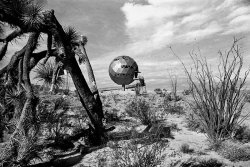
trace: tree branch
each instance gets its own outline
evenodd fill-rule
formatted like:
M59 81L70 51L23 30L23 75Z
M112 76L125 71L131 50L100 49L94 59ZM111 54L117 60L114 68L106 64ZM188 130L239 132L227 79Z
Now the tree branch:
M3 42L4 44L1 50L0 51L0 62L5 55L8 47L8 43L14 39L18 36L22 34L22 32L20 28L19 28L15 30L11 33L5 38L4 39L0 39L0 42Z
M0 42L10 42L17 37L23 34L22 30L19 28L16 29L5 38L4 39L0 39Z
M28 98L33 98L33 90L31 85L29 73L30 73L29 68L29 64L32 53L36 47L38 38L40 34L41 33L32 33L29 38L29 39L27 43L27 48L24 55L23 62L23 81L25 86L27 97Z
M19 60L22 58L23 54L18 54L17 56L15 52L15 56L17 57L11 59L10 63L0 70L0 77L1 77L7 72L17 68ZM47 53L47 50L42 51L37 53L32 53L29 65L29 71L33 69L41 59L45 58ZM57 53L56 49L52 49L51 54L51 56L57 57Z
M3 46L0 51L0 62L2 60L6 53L8 46L8 42L5 42Z
M54 90L57 78L60 71L62 69L63 65L61 61L57 61L57 59L55 59L55 66L53 70L52 81L50 90L51 94Z
M21 91L22 85L23 79L22 81L23 70L22 66L23 62L23 58L22 57L19 61L18 66L18 84L17 85L18 91Z
M51 55L52 49L52 34L50 33L48 33L47 42L47 53L45 58L41 64L44 64L42 65L46 64L46 63Z

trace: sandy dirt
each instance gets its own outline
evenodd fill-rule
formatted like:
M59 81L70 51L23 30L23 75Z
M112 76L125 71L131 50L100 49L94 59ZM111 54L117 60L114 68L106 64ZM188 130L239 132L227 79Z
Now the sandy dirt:
M180 115L174 114L163 114L164 124L168 125L173 124L177 124L178 130L172 130L173 138L168 139L168 144L169 146L165 149L164 153L166 156L164 160L160 166L165 167L169 166L173 166L173 164L177 164L184 161L192 157L193 158L198 157L196 158L207 159L214 158L222 162L228 166L242 167L246 167L250 166L250 161L232 162L226 159L221 156L216 152L209 149L209 143L204 133L199 133L188 129L185 116L191 111L186 102L191 98L187 96L183 96L181 101L177 102L183 107L185 113ZM126 116L125 108L129 101L131 101L135 96L133 91L114 91L110 92L106 92L101 94L104 106L104 110L107 112L116 112L119 117L123 117L122 120L131 120L127 121L112 122L111 124L117 128L113 132L120 132L128 130L134 129L139 132L143 130L146 126L141 125L136 119ZM75 167L82 167L86 166L97 167L99 162L100 157L106 157L106 162L104 166L109 166L111 160L109 160L112 150L108 145L103 148L84 156ZM145 98L150 101L152 110L156 112L162 112L159 106L163 103L163 98L153 93L148 94L150 95L145 95ZM187 154L180 151L180 146L185 143L187 144L195 151ZM247 113L250 106L248 102L244 109L244 113ZM243 123L250 127L250 120L248 119ZM120 141L121 142L129 142L128 140ZM244 145L249 146L249 143L245 143Z

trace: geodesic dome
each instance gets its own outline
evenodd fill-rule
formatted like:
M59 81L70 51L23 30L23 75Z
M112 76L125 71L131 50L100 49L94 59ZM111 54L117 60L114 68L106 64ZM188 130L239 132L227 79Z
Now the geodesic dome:
M120 57L116 57L111 63L109 67L109 73L110 77L116 84L121 85L128 85L133 82L133 78L134 78L136 72L138 72L138 66L136 62L131 57L127 56L118 56Z

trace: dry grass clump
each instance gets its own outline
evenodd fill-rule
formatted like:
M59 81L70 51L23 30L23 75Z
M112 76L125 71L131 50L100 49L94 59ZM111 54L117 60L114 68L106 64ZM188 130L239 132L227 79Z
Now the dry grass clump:
M41 102L38 106L39 114L39 118L41 122L45 127L48 135L47 138L51 138L55 139L59 138L64 134L65 134L68 128L70 128L70 124L68 124L69 120L67 113L69 108L69 102L66 100L62 98L56 98L58 99L50 100L45 100Z
M181 97L177 95L177 85L178 87L177 82L178 84L177 80L177 76L169 73L170 82L171 88L171 93L169 94L168 95L169 100L172 101L177 101L181 100Z
M200 122L205 131L208 138L211 142L216 142L216 141L225 139L231 136L235 129L237 125L241 124L246 118L246 116L241 118L242 109L245 103L245 99L246 95L244 92L244 88L246 79L249 73L249 69L242 74L243 58L241 54L240 48L237 44L238 40L234 40L232 47L224 55L221 51L219 54L220 61L217 67L218 74L214 76L214 73L211 69L208 61L199 54L191 53L190 55L193 61L194 69L189 72L183 62L183 64L188 77L190 86L193 90L191 94L194 99L194 103L192 106L194 110L195 115L197 115Z
M112 156L113 163L112 164L113 167L119 166L120 167L156 167L160 165L164 159L165 157L163 154L164 149L165 151L166 143L162 142L156 142L158 143L154 143L151 145L136 145L129 143L125 144L123 147L119 148L117 147L113 149Z
M246 95L245 101L249 103L250 101L250 90L247 90L245 91Z
M230 160L231 161L249 161L250 159L250 148L239 144L240 143L226 142L222 144L218 151L220 155L221 155L225 158Z
M191 149L189 145L186 143L182 144L180 147L180 151L187 154L195 152L194 151L194 149Z
M105 111L104 116L107 123L112 122L118 122L122 120L123 114L119 114L119 110L115 109L117 108L111 108L113 109L107 110Z
M214 158L208 159L209 160L196 158L191 157L191 158L180 164L180 167L222 167L223 165L223 163L218 161L217 159L212 159Z
M186 117L187 128L193 131L204 133L205 132L203 127L201 123L200 122L200 121L197 116L193 113L189 113Z
M42 155L43 146L42 142L43 141L39 139L39 135L37 134L31 134L27 137L23 136L24 137L21 142L22 143L19 148L19 153L17 158L17 162L23 166L27 166L25 165L32 163L30 162L36 159L41 159ZM38 133L38 131L34 130L33 133Z
M154 112L152 111L149 103L145 98L141 97L136 97L129 103L128 104L125 109L126 113L131 117L134 117L140 120L140 122L144 125L149 125L156 121L156 116Z
M0 102L0 144L3 140L3 138L5 126L4 119L4 115L2 114L4 110L4 106L3 108Z
M62 135L65 135L65 126L68 124L65 113L69 107L69 103L62 98L51 100L52 99L46 100L39 103L35 109L27 111L30 113L26 113L24 123L23 121L22 127L19 131L15 131L11 136L9 140L6 144L4 148L4 152L0 152L0 166L2 165L8 167L13 166L26 166L32 163L34 159L38 159L42 161L42 157L47 156L45 150L43 150L47 148L48 140L51 139L56 142L60 139ZM66 148L70 145L65 145Z
M19 132L15 133L16 131L14 133L11 137L8 142L6 142L0 153L0 166L12 167L13 166L26 166L32 162L32 160L37 159L41 159L42 154L41 153L41 152L43 148L43 141L40 137L41 124L37 118L38 117L32 118L31 114L27 114L22 129L19 130Z
M186 95L190 95L192 91L193 90L188 89L184 89L186 90L183 90L182 94L186 96Z
M179 103L169 101L169 98L166 96L165 95L162 106L165 113L172 114L174 114L181 115L185 113L183 107L178 104Z
M237 139L237 140L242 142L245 143L250 141L250 128L248 126L244 125L240 126L235 130L234 138Z
M180 131L181 130L176 123L172 123L169 125L171 129L171 131Z
M119 96L119 94L117 93L111 93L110 96L111 98L114 102L116 104L120 101Z
M155 90L154 88L154 92L157 94L161 95L163 93L161 89L160 88L156 88Z

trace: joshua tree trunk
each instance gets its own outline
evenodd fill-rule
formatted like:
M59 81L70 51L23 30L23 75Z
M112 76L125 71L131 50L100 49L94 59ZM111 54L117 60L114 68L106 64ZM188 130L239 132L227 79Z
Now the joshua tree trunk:
M81 70L78 65L74 57L69 61L70 66L66 66L66 68L69 72L72 78L77 91L81 101L83 105L86 110L91 122L93 125L95 129L94 136L95 134L96 138L94 142L94 144L99 144L105 141L106 139L105 130L102 123L103 113L102 106L100 102L99 104L95 98L94 98L93 94L90 90L84 77L82 74Z
M82 53L81 55L85 57L83 58L85 62L86 67L89 79L89 83L90 87L92 93L98 92L98 91L94 75L93 70L88 57L87 54L85 47L87 39L85 38L87 37L81 36L80 48Z
M86 67L89 79L89 85L92 93L93 93L95 100L96 98L96 104L97 102L100 107L102 111L102 104L99 94L97 87L95 78L93 70L88 57L87 54L85 47L86 41L87 41L86 37L82 36L81 35L80 49L82 53L81 55L85 57L83 58L85 62ZM103 111L100 116L102 117L100 118L104 118Z
M53 72L52 80L51 84L51 88L50 88L49 92L53 93L55 90L56 81L60 72L60 70L62 70L63 65L61 61L56 59L55 60L55 66Z

